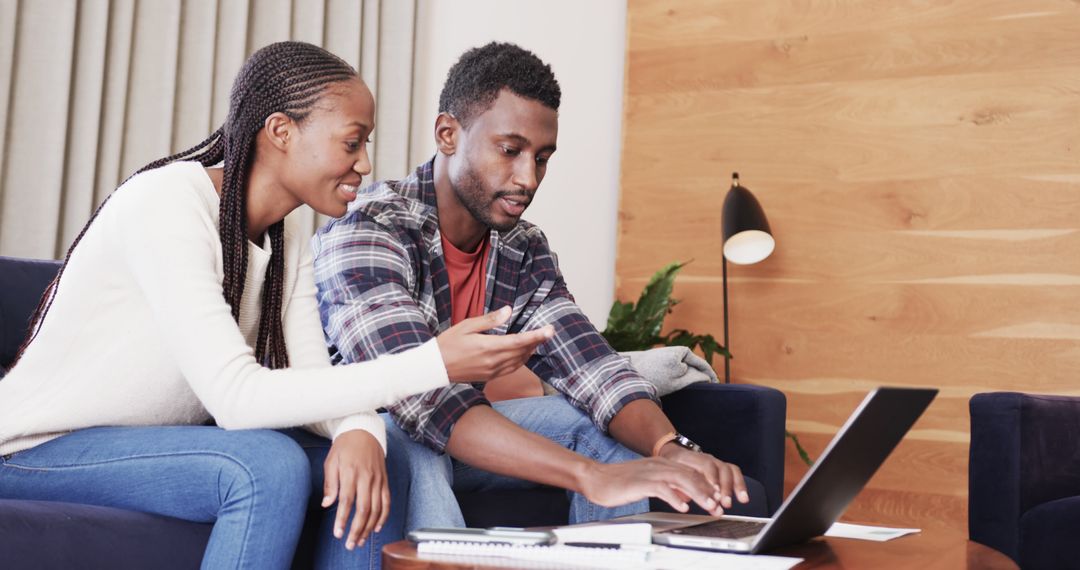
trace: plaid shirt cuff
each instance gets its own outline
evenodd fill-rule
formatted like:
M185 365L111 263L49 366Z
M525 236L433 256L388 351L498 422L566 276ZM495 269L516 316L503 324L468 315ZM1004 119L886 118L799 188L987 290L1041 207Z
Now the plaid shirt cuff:
M461 416L474 406L481 405L492 405L479 389L462 390L455 398L449 398L431 412L427 424L427 429L423 430L424 443L429 447L441 453L445 452L452 430Z
M611 420L628 404L633 401L645 399L653 401L660 407L660 402L654 386L634 372L628 374L620 375L624 377L616 382L609 384L610 388L599 396L599 405L594 408L593 421L604 433L608 433Z

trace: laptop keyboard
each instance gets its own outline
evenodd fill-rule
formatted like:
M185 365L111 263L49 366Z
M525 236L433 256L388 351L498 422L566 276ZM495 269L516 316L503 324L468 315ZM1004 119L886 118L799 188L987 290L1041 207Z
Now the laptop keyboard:
M719 520L684 528L668 531L674 534L736 539L753 536L759 533L766 523L752 521L730 520Z

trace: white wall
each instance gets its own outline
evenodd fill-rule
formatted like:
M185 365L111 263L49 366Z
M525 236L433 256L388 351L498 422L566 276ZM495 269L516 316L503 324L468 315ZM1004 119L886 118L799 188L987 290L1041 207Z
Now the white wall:
M439 95L448 69L465 50L496 40L514 42L532 51L551 66L562 89L558 146L536 198L524 217L546 231L571 291L591 321L602 329L613 300L616 228L618 204L626 17L626 0L549 0L529 2L518 0L420 0L417 17L410 162L417 165L434 154L433 129Z

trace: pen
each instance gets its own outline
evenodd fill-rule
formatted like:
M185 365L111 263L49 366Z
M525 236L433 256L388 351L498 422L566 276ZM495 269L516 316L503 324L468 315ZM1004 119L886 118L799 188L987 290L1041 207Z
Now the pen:
M566 546L592 548L615 549L620 549L620 545L612 543L584 542L567 542L562 544Z

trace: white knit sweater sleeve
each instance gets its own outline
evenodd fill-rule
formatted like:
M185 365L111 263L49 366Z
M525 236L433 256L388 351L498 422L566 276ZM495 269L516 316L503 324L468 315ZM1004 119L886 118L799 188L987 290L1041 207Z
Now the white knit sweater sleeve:
M310 248L306 240L296 239L293 243L300 249L298 274L283 317L283 325L291 368L325 368L331 366L318 311L313 273L313 262ZM307 430L332 440L345 432L358 429L366 431L376 438L386 454L385 426L382 420L372 409L343 417L317 422L304 426ZM293 229L291 220L287 218L288 230L294 237L302 233L299 228Z
M146 301L180 371L208 412L223 429L276 428L316 423L385 406L404 397L444 386L449 382L437 344L433 340L414 350L345 366L272 370L260 366L243 337L222 294L222 285L216 270L216 229L198 192L189 182L152 171L144 174L144 184L132 184L113 195L109 207L115 213L115 237L133 278ZM305 310L303 300L296 311Z

